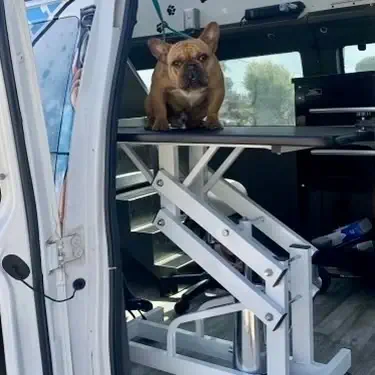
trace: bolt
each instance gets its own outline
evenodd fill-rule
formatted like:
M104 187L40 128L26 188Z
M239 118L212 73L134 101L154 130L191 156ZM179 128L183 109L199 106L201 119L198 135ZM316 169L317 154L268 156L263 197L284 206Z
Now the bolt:
M224 237L228 237L230 233L228 229L224 229L222 232L222 234Z
M274 274L273 273L272 269L267 269L264 271L264 275L267 277L270 277Z
M165 220L164 219L160 219L157 221L157 225L163 227L165 224Z
M265 320L269 322L273 321L274 318L272 314L271 313L267 313L265 316Z
M156 186L162 187L164 184L163 180L159 179L160 180L157 180L156 184L158 185Z
M0 173L0 180L5 180L6 178L6 174L2 173Z
M71 245L74 247L79 247L81 243L81 240L79 236L75 235L74 235L71 240Z

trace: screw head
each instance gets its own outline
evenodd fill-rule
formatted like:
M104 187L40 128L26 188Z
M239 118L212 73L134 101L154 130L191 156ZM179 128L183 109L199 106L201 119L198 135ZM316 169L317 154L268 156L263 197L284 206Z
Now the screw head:
M274 274L273 273L272 269L267 269L264 271L264 275L267 277L270 277Z
M5 180L6 178L6 174L2 173L0 173L0 180Z
M271 313L267 313L265 316L265 320L269 322L273 321L274 318L272 314Z
M159 179L160 180L157 180L156 184L158 185L156 186L162 187L164 184L163 180Z
M163 226L165 225L165 220L164 219L160 219L157 221L157 225L162 227Z
M224 237L228 237L230 233L228 229L224 229L222 232L222 234Z
M81 244L81 240L79 236L75 235L74 235L71 240L71 245L74 247L79 247Z

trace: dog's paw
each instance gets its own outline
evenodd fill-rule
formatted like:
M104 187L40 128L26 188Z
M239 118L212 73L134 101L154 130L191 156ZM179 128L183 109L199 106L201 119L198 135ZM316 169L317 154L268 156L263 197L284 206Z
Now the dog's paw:
M152 130L153 122L154 124L154 119L150 117L146 118L144 125L144 129L147 130Z
M155 131L165 131L169 130L169 123L167 119L155 119L155 120L152 126L152 130Z
M222 125L216 115L211 117L209 115L204 123L204 127L210 130L222 129L223 127L223 125Z

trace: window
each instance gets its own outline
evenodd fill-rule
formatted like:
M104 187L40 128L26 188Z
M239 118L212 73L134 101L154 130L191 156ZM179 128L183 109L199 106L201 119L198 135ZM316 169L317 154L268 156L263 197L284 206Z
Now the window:
M68 94L70 89L69 84L72 71L72 66L78 34L78 26L79 22L76 17L70 17L57 20L38 42L34 45L34 51L43 107L46 121L50 152L55 153L59 151L59 140L61 133L66 131L65 123L68 122L70 127L72 112ZM36 25L31 25L30 28L34 27Z
M294 86L290 79L297 77L302 77L302 65L299 52L246 58L225 61L221 63L224 71L226 88L226 96L221 111L221 120L227 126L264 126L295 125L294 102ZM147 70L138 72L148 88L150 87L152 70Z
M59 204L63 203L65 178L69 160L70 145L74 116L74 107L79 90L80 79L83 67L90 29L94 15L95 5L77 9L80 15L57 18L54 12L62 4L60 0L56 0L46 4L42 3L33 7L27 7L27 16L31 38L34 43L33 47L43 109L45 118L50 152L53 169L57 197Z
M361 50L358 45L346 46L343 51L344 59L344 69L345 73L349 73L365 71L375 71L375 43L370 43L372 44L367 44L365 50Z

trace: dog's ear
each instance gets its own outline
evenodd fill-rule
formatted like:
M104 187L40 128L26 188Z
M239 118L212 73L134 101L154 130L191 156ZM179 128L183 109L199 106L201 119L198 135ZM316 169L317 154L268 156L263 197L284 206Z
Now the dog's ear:
M151 52L156 59L165 63L166 62L168 53L171 46L171 45L161 40L156 38L151 38L153 39L148 40L148 46Z
M214 53L216 52L218 45L220 34L220 29L219 25L215 22L210 22L205 28L201 34L199 38L200 39L206 43L211 49Z

